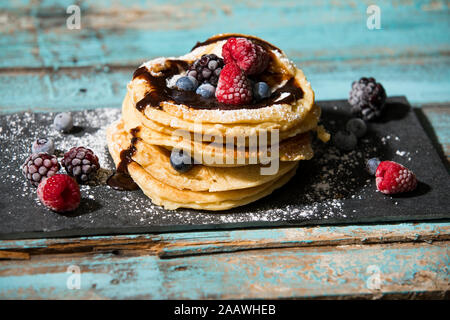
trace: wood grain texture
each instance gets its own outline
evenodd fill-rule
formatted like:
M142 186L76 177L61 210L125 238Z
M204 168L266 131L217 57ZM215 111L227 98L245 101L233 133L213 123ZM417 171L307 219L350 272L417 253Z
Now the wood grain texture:
M203 2L190 0L164 1L123 1L115 0L81 1L82 30L67 30L65 10L73 0L20 1L0 1L0 114L26 110L39 111L76 110L105 107L119 107L132 71L142 62L154 57L180 55L189 50L195 42L221 32L243 32L262 37L282 48L306 74L320 100L346 98L352 81L364 75L372 75L383 83L389 95L406 95L415 106L422 106L431 131L442 146L444 154L450 157L450 57L449 6L446 0L376 1L381 9L381 30L369 31L366 27L366 8L372 1L284 1L235 0ZM345 298L422 297L449 298L449 222L412 224L237 230L232 231L171 233L154 235L7 241L0 241L0 298L38 299L85 298L103 299L132 298ZM79 265L82 273L82 290L68 290L66 284L69 265ZM367 286L371 265L380 268L382 281L380 290L370 290Z
M334 247L315 247L283 249L270 249L247 252L227 253L216 255L205 255L172 259L160 259L153 255L125 255L110 253L87 256L78 254L37 257L27 261L6 261L0 264L0 299L30 299L34 298L55 299L195 299L284 298L325 298L334 297L347 298L364 297L368 298L399 297L413 298L427 292L438 298L448 297L449 287L449 242L437 242L432 244L422 243L408 243L392 245L350 245ZM68 267L74 265L80 268L81 290L68 290L66 284L69 277ZM374 272L379 272L380 285L379 289L370 285Z
M88 67L128 67L135 68L144 61L154 57L180 55L190 50L196 41L208 38L212 34L226 32L240 32L252 34L265 38L282 48L303 69L316 90L318 100L345 98L352 81L364 75L371 75L382 81L390 95L407 95L412 103L438 102L449 101L450 37L448 31L448 2L444 0L422 1L376 1L381 10L381 30L369 30L366 25L368 1L275 1L194 1L190 0L166 1L81 1L81 30L69 30L66 26L66 8L73 2L64 0L44 1L38 4L29 0L18 2L5 2L0 5L0 67L4 70L33 70ZM6 80L0 82L0 93L11 92ZM88 77L80 80L84 87L92 87ZM67 77L77 77L77 72L69 70ZM106 90L106 104L111 97ZM11 81L11 86L21 82ZM22 102L21 111L26 106Z
M106 252L123 252L144 251L148 254L156 255L162 258L169 258L216 253L221 253L260 249L301 247L336 246L354 244L376 244L410 242L428 242L450 240L450 223L444 222L440 223L412 223L369 225L287 228L219 231L183 232L147 235L101 236L63 239L5 240L0 242L0 250L7 251L23 252L34 256L48 254L83 252L87 253Z
M5 260L3 259L12 260L24 260L29 259L29 254L27 253L22 252L6 251L0 251L0 260Z

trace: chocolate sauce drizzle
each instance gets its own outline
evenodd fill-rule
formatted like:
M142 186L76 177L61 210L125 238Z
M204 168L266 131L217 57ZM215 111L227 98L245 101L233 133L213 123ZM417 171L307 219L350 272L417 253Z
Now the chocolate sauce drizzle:
M159 76L152 75L145 66L138 68L133 75L133 79L138 78L144 78L150 85L152 89L136 104L136 109L144 113L146 106L161 109L161 102L171 102L175 104L182 104L195 109L229 110L246 109L256 109L266 107L275 104L289 104L303 97L303 91L294 77L288 78L286 74L282 73L272 73L270 66L274 58L274 54L268 50L282 51L280 49L263 40L249 36L245 36L253 41L267 50L270 55L269 67L261 74L250 78L255 82L262 81L266 82L269 86L273 86L282 82L287 81L284 85L273 92L269 98L243 106L238 106L221 103L215 97L209 98L204 98L194 92L189 91L185 91L167 87L167 80L176 74L180 74L187 70L189 64L187 61L174 59L166 61L166 65ZM128 172L128 164L132 161L132 157L136 151L135 144L138 138L136 136L139 131L139 126L129 132L133 135L129 148L121 151L120 156L120 161L116 171L107 181L108 185L117 190L133 190L138 189L138 185L133 181ZM243 37L240 35L234 35L230 34L211 38L201 43L197 42L192 50L200 46L206 45L218 41L225 40L231 37Z
M240 38L244 37L261 46L264 48L268 48L272 50L275 50L279 52L283 52L279 48L275 46L270 43L256 37L246 35L232 34L223 34L225 35L220 35L212 37L207 40L203 42L197 42L195 46L193 47L191 51L192 51L201 46L207 45L218 41L226 40L232 37Z
M130 131L133 137L130 145L127 149L121 151L120 156L120 161L115 173L107 179L107 184L114 189L122 191L127 190L129 191L136 190L140 187L136 184L130 176L128 170L128 164L132 162L132 157L136 151L135 145L138 139L136 136L139 131L139 127L138 127L131 130Z
M303 97L303 91L294 78L285 79L285 74L265 72L252 79L254 82L263 81L269 84L269 86L287 79L286 84L273 92L270 97L244 106L231 105L219 102L215 97L209 98L204 98L192 91L185 91L167 87L166 82L167 79L179 73L180 66L185 65L186 62L181 60L168 60L168 67L161 76L154 76L143 66L135 71L133 78L141 77L147 80L152 87L152 91L148 92L143 99L137 102L136 107L139 111L143 112L147 106L161 109L161 102L171 102L177 104L182 104L195 109L226 110L249 109L256 109L266 107L273 104L289 104Z
M255 82L262 81L266 82L269 86L274 86L286 80L285 84L273 92L271 96L258 102L254 101L250 104L242 106L238 106L221 103L215 97L209 98L204 98L192 91L185 91L167 87L167 80L173 76L186 71L190 64L187 61L174 59L166 61L166 68L161 71L161 76L155 76L151 74L145 66L138 68L133 75L133 79L140 77L145 79L153 89L145 95L144 98L137 102L136 107L139 111L143 112L147 106L161 109L161 102L171 102L175 104L182 104L195 109L226 110L249 109L256 109L265 107L275 104L289 104L303 97L303 92L300 86L293 77L289 79L286 74L281 72L277 73L272 72L270 66L275 58L271 50L281 51L280 49L265 41L251 36L245 36L264 48L269 52L270 58L269 67L261 74L250 78ZM203 45L227 39L231 37L243 37L240 35L229 34L211 38L204 42L196 44L193 49Z

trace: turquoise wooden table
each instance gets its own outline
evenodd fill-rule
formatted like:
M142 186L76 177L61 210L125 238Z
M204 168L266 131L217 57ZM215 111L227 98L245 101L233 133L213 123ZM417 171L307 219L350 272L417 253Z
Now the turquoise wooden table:
M260 1L134 1L126 0L77 1L81 14L81 29L68 29L67 19L74 11L67 11L73 0L0 1L0 112L74 110L120 106L126 84L135 68L142 62L156 56L173 56L185 53L198 41L220 32L240 32L259 36L279 46L304 70L319 100L346 98L352 81L364 75L372 76L383 83L389 95L405 95L413 105L445 162L450 156L450 14L448 1ZM449 267L450 221L386 224L172 233L36 240L0 241L0 298L38 299L197 298L394 298L449 297ZM380 29L368 29L366 8L373 3L380 8ZM76 270L80 271L80 290L67 285Z

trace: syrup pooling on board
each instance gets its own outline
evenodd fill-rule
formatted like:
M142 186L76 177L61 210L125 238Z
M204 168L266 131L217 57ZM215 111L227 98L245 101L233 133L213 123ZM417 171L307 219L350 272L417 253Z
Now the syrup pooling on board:
M136 151L135 144L138 138L136 136L139 131L139 127L129 130L133 137L130 145L127 149L121 151L120 156L120 161L115 173L107 179L107 184L114 189L123 191L126 190L130 191L138 189L138 185L133 181L128 172L128 164L132 161L132 157Z

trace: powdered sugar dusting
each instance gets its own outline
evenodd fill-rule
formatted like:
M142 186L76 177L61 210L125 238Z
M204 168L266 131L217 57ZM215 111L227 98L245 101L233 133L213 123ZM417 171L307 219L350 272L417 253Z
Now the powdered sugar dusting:
M378 196L383 203L389 202L391 198L375 192L374 179L367 174L364 169L366 160L372 157L383 157L389 148L394 156L398 149L397 157L418 157L419 153L406 151L399 138L376 135L372 132L358 141L358 149L351 152L342 152L330 144L324 144L318 141L313 142L315 154L311 161L302 161L295 177L286 185L269 196L251 204L223 212L212 212L183 209L172 211L168 211L154 204L141 191L119 192L108 187L104 183L114 167L107 150L105 132L107 126L120 117L120 109L100 109L73 113L77 130L71 134L62 134L54 130L51 126L54 114L42 114L26 113L0 116L0 141L2 148L0 159L2 166L0 173L0 186L7 186L9 193L2 201L2 205L6 202L6 209L0 208L0 216L8 215L8 219L4 219L3 226L16 230L17 225L27 226L32 223L33 230L57 231L62 228L106 230L123 230L134 227L138 228L145 227L155 230L174 230L180 226L206 225L241 226L247 225L260 226L273 224L306 223L344 221L348 218L365 214L365 208L371 205ZM53 137L60 159L63 152L74 146L84 146L92 149L99 158L101 167L96 180L88 185L81 185L82 199L81 208L74 214L70 216L59 215L44 208L36 197L36 190L23 178L19 167L28 155L32 141L39 137ZM345 122L333 119L324 125L333 132L342 127ZM395 199L395 207L401 207L403 199ZM29 222L30 212L39 219ZM385 137L386 146L382 141L381 137Z

